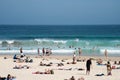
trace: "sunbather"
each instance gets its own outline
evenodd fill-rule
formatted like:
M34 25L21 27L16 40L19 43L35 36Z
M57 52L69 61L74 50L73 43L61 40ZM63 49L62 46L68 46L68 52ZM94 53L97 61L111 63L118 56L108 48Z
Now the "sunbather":
M16 66L12 68L15 69L24 69L22 68L26 69L29 69L30 67L26 65L22 65L24 66L18 65L20 66Z
M46 69L45 68L45 72L42 72L38 71L31 73L34 74L54 74L54 71L51 69L52 70Z

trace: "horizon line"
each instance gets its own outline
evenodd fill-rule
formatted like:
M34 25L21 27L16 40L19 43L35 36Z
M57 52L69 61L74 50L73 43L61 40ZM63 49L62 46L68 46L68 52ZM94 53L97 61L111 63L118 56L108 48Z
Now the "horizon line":
M38 26L85 26L83 25L87 26L88 25L88 26L93 25L91 26L96 26L100 25L100 26L104 25L108 26L106 25L111 25L115 26L113 25L117 26L120 25L120 24L4 24L0 24L0 26L22 26L20 25L29 26L35 26L33 25Z

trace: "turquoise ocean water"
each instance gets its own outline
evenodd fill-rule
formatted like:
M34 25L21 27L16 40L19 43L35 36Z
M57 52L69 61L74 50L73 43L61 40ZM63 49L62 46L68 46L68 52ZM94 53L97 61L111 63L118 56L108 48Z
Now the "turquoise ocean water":
M83 55L101 55L103 54L105 49L107 49L109 54L112 55L120 55L120 25L0 25L0 54L10 54L19 53L20 46L21 48L22 46L24 54L36 54L37 52L37 48L38 48L42 49L43 47L52 49L53 54L68 54L68 55L74 52L75 48L81 48L82 50Z

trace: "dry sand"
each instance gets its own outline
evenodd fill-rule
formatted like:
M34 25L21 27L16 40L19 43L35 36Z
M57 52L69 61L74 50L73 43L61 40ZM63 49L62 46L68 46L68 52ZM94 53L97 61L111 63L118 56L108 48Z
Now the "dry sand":
M112 70L112 76L107 76L107 71L106 66L99 66L96 64L96 60L92 60L92 65L90 75L86 75L86 66L85 68L86 64L86 60L85 62L77 62L77 64L67 64L67 62L72 62L72 56L50 56L44 57L45 60L42 59L44 58L35 58L35 57L33 54L32 56L28 55L33 59L33 63L21 63L13 62L12 56L6 55L2 55L0 57L0 76L6 77L7 75L8 74L12 74L10 75L16 76L16 80L62 80L72 78L70 77L74 76L76 80L81 77L82 77L86 80L120 80L120 69L116 69ZM57 68L67 69L72 68L72 70L54 70L54 74L32 74L32 72L40 71L43 72L46 70L44 69L59 69ZM26 65L30 66L30 69L14 69L12 68L16 65L18 66L21 65ZM113 62L116 61L120 61L120 57L109 57L108 60L110 60L112 66L114 66ZM52 62L53 64L53 65L49 67L47 66L39 66L39 64L42 60L43 63L48 63ZM100 58L104 60L103 63L103 64L107 63L107 62L104 57L92 56L93 57L92 58L96 59ZM62 59L63 60L66 62L63 62L62 63L64 63L64 66L59 67L58 68L57 63L61 63L61 62ZM83 56L79 59L87 59L92 57L90 56ZM106 75L103 76L94 76L99 73L102 73ZM85 70L79 71L75 68L81 68L85 69ZM5 56L8 58L6 59L4 59ZM120 66L120 65L115 65L116 66Z

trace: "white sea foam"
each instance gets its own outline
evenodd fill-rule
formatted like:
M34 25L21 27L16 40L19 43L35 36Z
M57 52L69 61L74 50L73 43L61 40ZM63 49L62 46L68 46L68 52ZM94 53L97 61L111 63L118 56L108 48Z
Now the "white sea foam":
M4 42L8 42L6 43L10 44L14 43L14 40L1 40L0 43L1 44Z
M18 50L0 50L0 54L20 54L20 51ZM37 50L23 50L23 53L28 54L33 54L37 53Z
M35 41L40 42L44 41L49 42L51 40L45 39L34 39Z
M87 44L85 45L89 45L89 42L88 41L84 42Z
M2 44L2 41L0 41L0 44Z
M118 49L113 49L115 50L111 49L107 49L108 55L109 53L112 54L120 54L120 50ZM105 51L105 49L101 49L100 52L103 54Z
M8 40L6 41L9 45L10 44L14 43L14 40Z
M76 42L79 42L79 39L75 39Z
M39 42L37 43L41 42L39 43L44 42L49 42L58 43L63 43L64 44L68 41L66 40L59 40L47 39L35 39L35 41Z
M68 53L69 54L74 52L74 50L61 49L59 50L52 50L53 55L54 54L59 53L57 54L61 53L59 54L64 53ZM0 54L20 54L20 50L0 50ZM37 49L32 49L34 50L23 50L23 53L26 54L37 54ZM42 50L40 50L40 53L42 53Z
M19 50L0 50L0 54L14 54L19 53Z
M75 51L73 50L61 49L59 50L54 50L51 52L56 53L73 53Z

